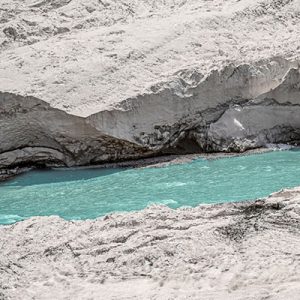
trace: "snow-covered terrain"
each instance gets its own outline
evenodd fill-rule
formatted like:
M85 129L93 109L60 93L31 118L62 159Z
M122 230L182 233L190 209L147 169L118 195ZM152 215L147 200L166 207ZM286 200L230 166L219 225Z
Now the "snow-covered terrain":
M189 78L196 82L213 70L218 70L229 64L254 63L266 59L281 57L292 61L298 59L300 54L300 16L300 3L296 0L226 0L158 0L154 1L146 0L137 1L91 0L86 1L78 0L1 0L0 35L1 54L0 59L0 90L35 96L49 103L53 106L79 116L87 116L109 107L113 107L122 100L151 91L151 86L162 85L181 78L181 74L194 73L197 78Z

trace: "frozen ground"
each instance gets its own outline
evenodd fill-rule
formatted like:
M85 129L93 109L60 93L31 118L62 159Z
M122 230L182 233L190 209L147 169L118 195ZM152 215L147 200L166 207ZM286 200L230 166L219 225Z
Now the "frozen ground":
M150 207L140 212L124 214L113 214L102 219L87 221L68 222L56 217L33 218L10 226L0 227L0 299L184 299L298 299L300 291L300 188L284 190L269 197L255 202L245 202L172 210L164 206Z

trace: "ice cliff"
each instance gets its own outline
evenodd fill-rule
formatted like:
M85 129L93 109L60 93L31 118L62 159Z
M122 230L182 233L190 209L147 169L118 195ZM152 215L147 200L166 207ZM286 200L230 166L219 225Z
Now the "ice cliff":
M19 166L40 165L79 165L134 158L165 153L173 153L225 151L240 151L263 146L269 143L298 143L300 136L299 130L300 86L299 62L300 52L300 4L298 0L273 1L197 0L137 1L129 0L118 2L108 0L28 1L2 0L0 11L0 168L3 175Z

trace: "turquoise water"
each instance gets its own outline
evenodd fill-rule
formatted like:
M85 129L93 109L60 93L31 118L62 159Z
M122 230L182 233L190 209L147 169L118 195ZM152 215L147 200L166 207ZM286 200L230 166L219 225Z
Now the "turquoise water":
M41 216L58 215L66 219L84 219L95 218L113 212L140 210L153 203L165 204L173 208L184 206L195 206L202 203L208 203L225 202L252 199L265 196L284 187L291 187L300 185L300 151L275 151L258 155L244 156L211 160L199 159L190 163L159 168L129 169L92 169L70 170L36 171L27 173L13 180L0 185L0 224L9 224L33 216Z

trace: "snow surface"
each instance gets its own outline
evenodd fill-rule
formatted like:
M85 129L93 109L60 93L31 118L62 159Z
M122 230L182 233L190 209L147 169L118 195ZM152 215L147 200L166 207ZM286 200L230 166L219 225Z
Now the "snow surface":
M235 64L258 61L279 56L291 60L299 59L300 52L300 0L294 0L162 0L151 1L77 0L46 0L40 1L2 0L0 12L0 90L35 96L48 102L55 107L80 116L86 116L114 106L122 100L148 92L151 86L171 81L183 70L196 70L205 76L213 69L219 69L231 62Z

